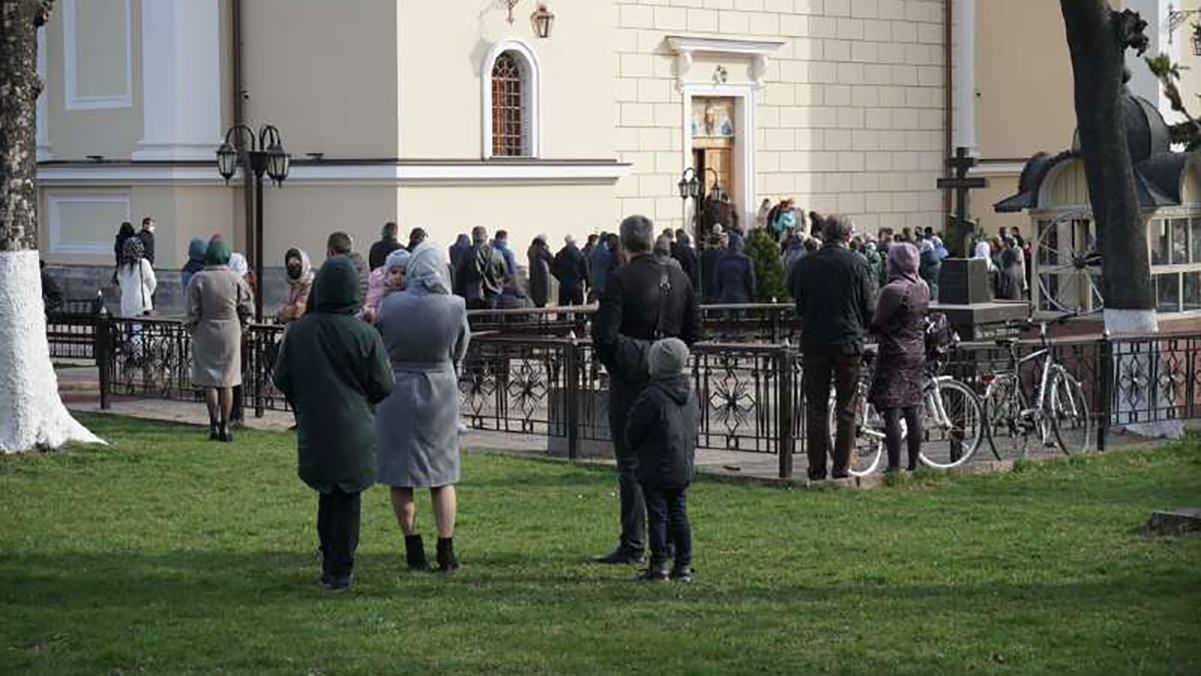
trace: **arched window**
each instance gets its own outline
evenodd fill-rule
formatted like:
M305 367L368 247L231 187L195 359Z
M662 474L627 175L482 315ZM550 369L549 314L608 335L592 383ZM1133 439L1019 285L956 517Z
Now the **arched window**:
M538 157L540 152L539 99L539 66L536 56L529 46L517 39L499 43L490 50L481 67L484 121L482 156L486 159L494 157Z
M518 58L511 52L505 52L498 57L492 69L492 156L509 157L529 155L526 128L527 110L524 82Z

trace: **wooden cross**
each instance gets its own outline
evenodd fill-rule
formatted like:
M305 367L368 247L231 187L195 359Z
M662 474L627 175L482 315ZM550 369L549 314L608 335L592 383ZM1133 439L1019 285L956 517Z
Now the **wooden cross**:
M937 179L937 185L938 189L951 189L956 191L955 224L961 234L965 234L975 228L970 216L970 190L985 188L989 185L987 178L981 177L968 177L968 171L977 164L977 160L969 154L968 147L958 147L955 156L946 160L946 165L954 170L954 177Z

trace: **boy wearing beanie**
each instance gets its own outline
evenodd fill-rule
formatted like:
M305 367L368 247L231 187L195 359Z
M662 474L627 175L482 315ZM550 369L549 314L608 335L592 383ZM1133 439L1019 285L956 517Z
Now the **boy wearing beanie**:
M630 410L626 432L629 445L638 454L638 478L644 493L648 517L648 537L652 555L649 567L639 578L644 580L661 581L671 578L683 581L691 581L691 536L686 504L686 490L693 477L699 418L699 404L688 373L690 354L684 342L674 337L654 342L647 355L651 379ZM674 567L669 573L667 563L670 553L669 540L675 549Z

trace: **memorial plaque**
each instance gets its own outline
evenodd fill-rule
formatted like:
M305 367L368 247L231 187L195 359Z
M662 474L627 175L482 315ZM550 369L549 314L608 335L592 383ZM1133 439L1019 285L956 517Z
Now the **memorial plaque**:
M943 262L939 279L939 302L948 305L966 305L987 303L992 300L991 286L986 261L979 259L946 258Z

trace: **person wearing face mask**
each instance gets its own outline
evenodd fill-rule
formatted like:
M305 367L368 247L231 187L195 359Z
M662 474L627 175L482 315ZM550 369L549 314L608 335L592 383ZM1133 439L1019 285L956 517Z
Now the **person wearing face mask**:
M297 248L289 248L285 255L285 265L287 273L288 293L287 298L276 314L276 322L285 325L302 317L305 313L314 278L309 257L304 251Z

